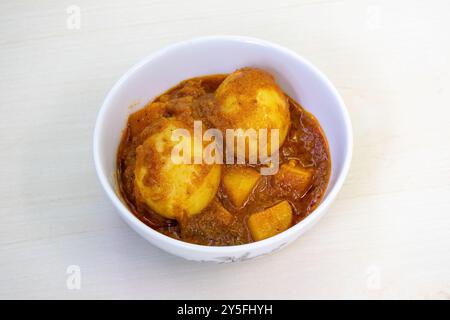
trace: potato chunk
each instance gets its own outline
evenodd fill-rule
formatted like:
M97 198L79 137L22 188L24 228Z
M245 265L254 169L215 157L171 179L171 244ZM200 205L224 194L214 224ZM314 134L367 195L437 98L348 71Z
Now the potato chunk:
M305 169L299 166L293 166L289 164L282 164L278 172L274 177L275 185L279 188L285 191L290 194L295 198L301 198L309 188L311 184L313 176L313 171L309 169Z
M278 204L267 209L261 212L258 212L251 215L248 220L248 225L252 236L255 241L257 241L265 239L275 235L289 228L292 224L292 210L290 205L287 201L283 201Z
M247 199L260 177L260 174L255 170L251 168L241 167L230 167L226 169L223 178L223 187L227 194L233 205L237 207L241 207Z

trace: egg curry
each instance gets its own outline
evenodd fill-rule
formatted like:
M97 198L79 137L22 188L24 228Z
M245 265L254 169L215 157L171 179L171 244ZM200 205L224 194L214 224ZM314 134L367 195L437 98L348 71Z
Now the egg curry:
M117 154L117 178L121 196L133 213L146 225L168 236L190 243L214 246L238 245L265 239L282 232L299 222L315 209L324 195L331 174L331 163L327 140L317 120L301 106L282 91L271 74L261 69L253 68L242 68L228 75L211 75L185 80L129 116ZM261 174L261 168L273 165L266 162L252 163L248 161L233 163L222 161L211 163L200 162L182 163L173 161L173 150L180 141L173 141L174 130L181 129L190 134L180 138L190 146L196 144L205 149L206 141L195 141L194 122L202 122L202 129L215 128L226 137L226 130L268 129L267 144L269 154L277 154L277 173L268 175ZM245 143L246 155L254 148L260 148L263 140L257 140L256 144ZM226 152L215 155L222 160ZM271 134L275 128L277 135Z

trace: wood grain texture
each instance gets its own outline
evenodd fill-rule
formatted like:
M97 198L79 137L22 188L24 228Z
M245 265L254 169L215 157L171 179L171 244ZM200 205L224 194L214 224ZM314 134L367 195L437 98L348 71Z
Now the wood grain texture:
M1 1L0 9L0 298L256 298L450 298L450 64L450 43L448 39L450 2L446 1L203 1L38 1ZM324 219L301 239L274 255L238 264L221 265L193 263L171 256L148 244L122 222L97 182L92 159L92 133L97 112L107 92L122 73L142 57L168 44L193 37L214 34L235 34L259 37L288 47L304 56L327 74L343 96L352 117L355 139L354 156L350 173L342 191ZM81 290L68 290L66 269L70 264L81 267ZM81 9L81 29L69 30L66 26L68 5L78 5Z

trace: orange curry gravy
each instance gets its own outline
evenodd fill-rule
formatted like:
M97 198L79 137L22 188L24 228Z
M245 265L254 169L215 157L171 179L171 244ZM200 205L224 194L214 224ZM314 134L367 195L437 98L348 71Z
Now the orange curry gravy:
M277 185L272 176L262 176L253 190L243 208L234 207L221 186L212 202L200 213L179 222L162 217L145 205L136 201L134 190L134 171L136 156L136 149L145 139L145 128L158 117L169 117L175 115L179 118L186 117L187 120L198 119L209 125L204 116L209 108L214 108L214 92L227 75L212 75L185 80L130 116L119 147L117 158L117 176L120 193L130 209L140 220L150 227L168 236L187 242L205 245L235 245L253 242L252 238L247 226L247 220L250 214L263 210L283 200L287 200L292 206L295 224L303 219L316 208L325 193L331 171L331 161L327 141L317 120L292 99L288 98L290 106L291 126L287 137L280 150L280 164L295 161L304 167L315 170L312 183L307 191L301 194L285 186Z

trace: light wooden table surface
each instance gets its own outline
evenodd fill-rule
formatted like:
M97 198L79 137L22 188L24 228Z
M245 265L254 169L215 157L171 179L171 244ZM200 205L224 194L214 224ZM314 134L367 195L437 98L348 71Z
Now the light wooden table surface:
M142 1L10 1L1 1L0 9L0 298L324 298L450 298L450 41L450 1L176 1L172 0ZM327 216L301 239L272 256L236 264L220 265L189 262L162 252L142 239L123 222L101 189L95 174L92 157L92 135L97 112L108 90L127 69L144 56L168 44L193 37L214 34L234 34L258 37L281 44L303 55L328 75L343 96L351 115L355 138L354 155L349 177ZM67 288L68 266L80 267L81 285L80 290ZM80 29L67 28L68 9L72 4L81 9Z

